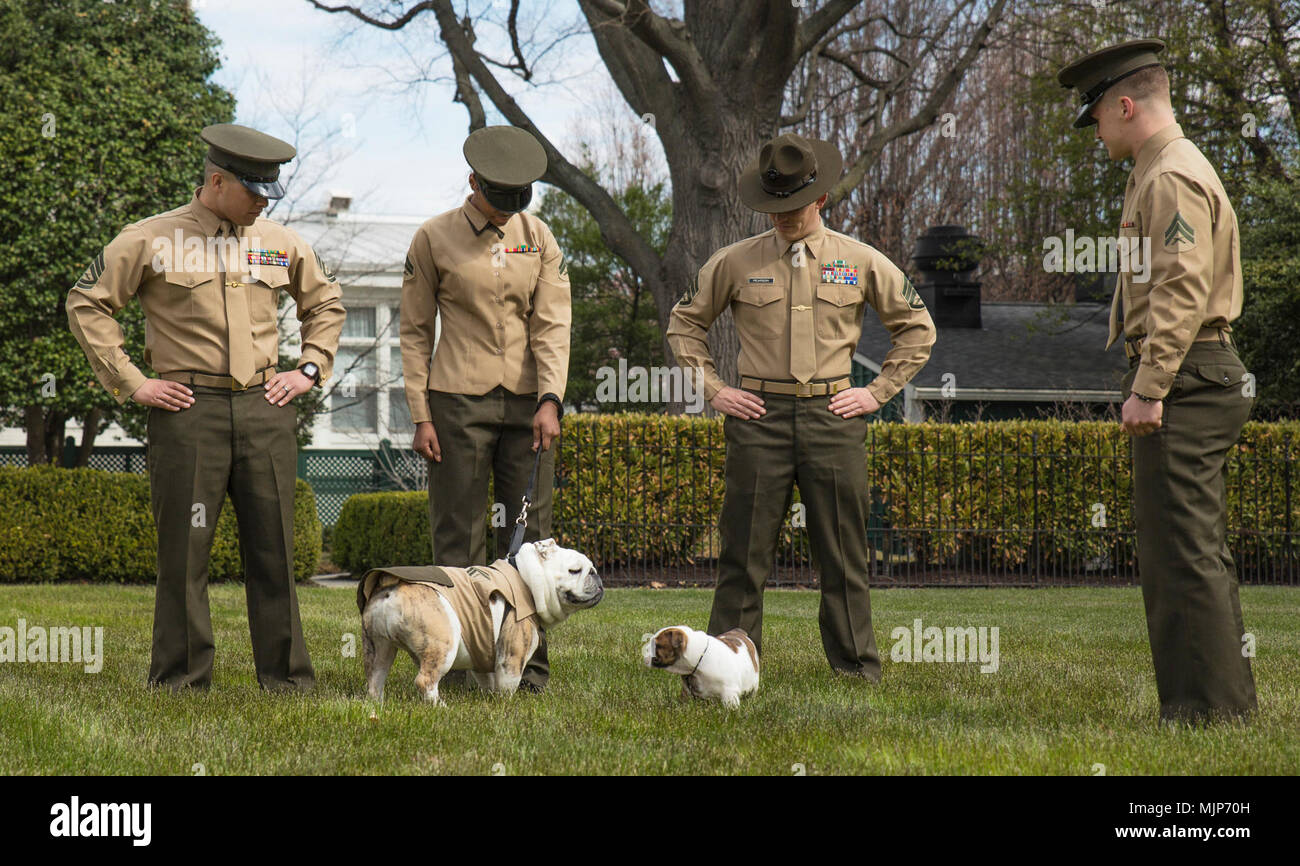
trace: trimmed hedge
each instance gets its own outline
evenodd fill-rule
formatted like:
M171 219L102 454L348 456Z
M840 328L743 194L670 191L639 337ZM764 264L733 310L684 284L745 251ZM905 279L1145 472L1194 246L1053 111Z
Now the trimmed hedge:
M149 481L144 474L39 466L28 468L0 467L0 582L75 580L124 583L153 583L156 579L156 530L152 518ZM294 572L299 581L315 574L321 551L321 527L311 486L297 479L294 514ZM243 577L233 505L227 496L217 523L209 563L209 579L218 580Z
M1130 441L1115 422L1020 421L870 425L864 451L871 486L880 487L894 535L928 566L973 565L986 569L1075 568L1088 561L1128 562L1133 559ZM725 444L721 419L622 414L571 416L565 421L555 495L554 529L562 543L585 551L601 566L640 561L677 565L716 551L714 532L724 493ZM1244 569L1300 556L1300 543L1286 531L1300 528L1300 480L1291 474L1300 422L1248 423L1229 459L1227 473L1229 531L1238 565ZM342 568L358 572L375 565L422 564L431 561L425 493L370 493L349 498L335 527L333 559ZM808 551L804 533L790 528L788 519L778 554L786 562L802 561Z

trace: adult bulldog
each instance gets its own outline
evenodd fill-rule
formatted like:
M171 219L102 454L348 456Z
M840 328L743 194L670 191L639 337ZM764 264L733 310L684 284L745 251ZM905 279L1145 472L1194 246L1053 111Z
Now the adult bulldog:
M500 559L490 565L461 568L430 566L400 566L371 569L360 580L357 599L363 626L364 669L370 697L381 699L386 678L399 648L407 650L419 669L415 682L426 700L441 704L437 683L451 670L471 670L482 689L511 695L518 689L524 668L539 644L539 628L552 628L567 619L573 612L595 606L603 596L603 585L592 562L584 554L558 546L551 538L523 544L513 561Z

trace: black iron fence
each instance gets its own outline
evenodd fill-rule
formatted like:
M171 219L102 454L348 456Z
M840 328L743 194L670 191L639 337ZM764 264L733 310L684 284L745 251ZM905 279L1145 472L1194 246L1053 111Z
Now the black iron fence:
M872 424L865 445L870 503L864 529L871 553L872 583L878 586L1133 584L1137 581L1128 438L1111 422L992 422L969 424ZM578 415L567 419L557 465L553 533L561 542L588 553L611 584L712 585L719 549L717 525L724 489L725 446L720 421L695 418ZM1300 498L1293 464L1300 423L1249 424L1226 463L1227 541L1243 583L1300 584ZM425 489L425 460L385 444L374 451L301 451L298 472L315 488L321 520L331 526L348 495L391 489ZM795 489L773 555L772 585L816 585L816 574L805 526L819 515L806 513ZM91 466L118 471L144 471L143 449L98 448ZM21 455L10 453L0 461L21 465ZM519 504L503 503L511 520Z

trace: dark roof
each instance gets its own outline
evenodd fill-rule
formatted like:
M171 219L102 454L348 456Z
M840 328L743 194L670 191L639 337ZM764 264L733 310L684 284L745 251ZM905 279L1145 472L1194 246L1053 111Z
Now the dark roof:
M982 328L940 327L929 362L911 382L918 387L941 387L944 373L954 373L960 394L960 388L1118 390L1128 365L1121 340L1104 352L1108 334L1109 304L1069 304L984 302L981 310ZM890 347L889 336L872 309L867 308L857 352L879 365Z

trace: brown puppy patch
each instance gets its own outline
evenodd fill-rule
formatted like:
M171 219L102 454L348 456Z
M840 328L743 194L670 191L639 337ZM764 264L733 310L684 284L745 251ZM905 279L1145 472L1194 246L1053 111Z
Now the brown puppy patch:
M662 667L670 666L680 659L685 650L686 644L686 635L678 628L662 630L655 638L655 661Z
M754 644L745 631L737 627L719 635L717 639L729 647L734 652L740 652L742 647L747 650L755 670L759 671L759 659Z

